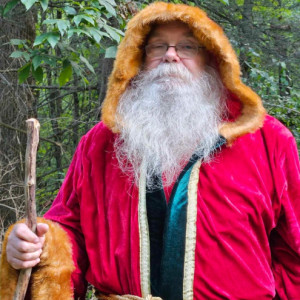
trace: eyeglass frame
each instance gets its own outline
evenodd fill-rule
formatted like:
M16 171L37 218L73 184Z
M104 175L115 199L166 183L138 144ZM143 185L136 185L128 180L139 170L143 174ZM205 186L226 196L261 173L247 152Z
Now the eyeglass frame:
M163 43L151 43L153 44L149 44L144 47L145 49L145 53L148 57L153 58L161 58L167 53L169 48L172 47L174 47L177 54L180 58L192 58L198 54L199 53L199 49L203 49L206 47L193 44L197 47L197 51L194 55L187 57L181 57L178 53L178 51L176 47L179 45L184 45L184 43L180 43L176 45L170 45ZM147 47L155 44L159 45L163 45L166 46L166 49L163 55L161 56L149 56L147 53Z

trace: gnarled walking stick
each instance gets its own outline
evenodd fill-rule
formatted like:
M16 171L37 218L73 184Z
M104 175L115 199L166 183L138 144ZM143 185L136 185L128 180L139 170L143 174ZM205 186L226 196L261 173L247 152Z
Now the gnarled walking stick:
M37 224L36 217L35 189L36 187L36 158L37 148L39 140L39 131L40 123L35 119L31 118L26 121L27 125L27 141L25 161L25 192L26 214L26 222L29 228L35 233ZM14 296L14 300L23 300L25 297L27 289L31 274L32 268L28 268L26 269L22 269L20 272L16 289Z

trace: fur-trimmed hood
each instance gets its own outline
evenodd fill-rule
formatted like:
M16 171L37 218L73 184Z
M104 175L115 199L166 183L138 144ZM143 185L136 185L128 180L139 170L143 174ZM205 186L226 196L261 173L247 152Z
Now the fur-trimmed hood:
M102 110L102 121L114 132L118 132L115 122L115 115L117 106L120 98L129 84L131 79L137 75L143 62L143 46L153 24L156 23L179 20L187 24L191 29L194 35L199 41L216 59L220 75L224 85L230 93L235 95L240 100L242 107L240 115L232 122L224 122L221 126L219 131L221 135L225 137L229 145L238 137L250 132L253 132L263 125L265 113L260 97L247 86L242 83L240 77L240 66L236 54L221 27L207 17L206 13L198 8L180 4L158 2L148 6L133 17L129 24L124 38L119 46L113 70L110 76L108 86L106 97L103 103Z

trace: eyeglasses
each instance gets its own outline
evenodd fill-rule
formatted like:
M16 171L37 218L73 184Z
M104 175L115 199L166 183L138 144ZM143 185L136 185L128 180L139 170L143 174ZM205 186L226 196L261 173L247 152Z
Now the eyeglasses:
M145 46L145 51L147 56L151 58L160 58L164 56L170 47L174 47L176 51L178 56L181 58L191 58L197 55L199 51L199 49L203 49L205 47L194 44L189 43L179 44L174 46L166 45L168 44L156 43L152 43L154 44L149 44Z

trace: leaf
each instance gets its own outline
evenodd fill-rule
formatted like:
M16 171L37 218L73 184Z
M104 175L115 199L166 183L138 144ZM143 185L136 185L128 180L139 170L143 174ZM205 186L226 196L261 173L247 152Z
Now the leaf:
M56 32L51 32L53 33L48 33L47 39L53 49L55 47L60 38L60 35Z
M55 24L60 20L58 19L46 19L48 20L44 20L42 24Z
M82 78L85 83L88 84L89 84L89 82L87 78L85 77Z
M91 37L91 34L90 36L89 32L86 31L81 29L71 29L67 31L68 38L72 37L73 33L77 33L78 37L81 33L86 35L88 35L86 36Z
M43 21L43 24L46 24L57 25L58 28L62 36L66 30L70 27L70 22L68 20L54 19L49 19L51 20L47 20Z
M5 16L18 4L19 0L12 0L8 2L5 6L3 10L3 16Z
M25 52L24 51L23 56L26 61L26 62L30 60L30 56L29 53Z
M32 63L27 63L27 64L23 66L23 67L18 70L18 74L19 82L21 85L28 77L30 72L31 64Z
M76 62L72 61L71 60L71 64L73 69L77 75L81 77L82 75L81 68Z
M105 52L105 58L115 58L116 56L117 51L117 47L116 46L112 46L108 48L107 48Z
M284 62L280 62L280 66L284 69L286 69L286 63Z
M26 41L25 40L15 39L11 39L10 42L12 45L21 45L25 43Z
M105 36L109 36L106 33L102 32L99 30L92 27L88 28L88 30L89 31L91 35L97 43L99 43L102 37Z
M110 3L106 1L101 1L102 3L105 7L108 12L112 15L116 17L117 16L116 11Z
M93 67L88 61L86 58L80 55L80 60L85 63L85 64L92 73L95 74L94 68Z
M229 0L219 0L224 4L229 5Z
M64 60L63 64L63 68L60 74L58 79L60 87L66 84L71 79L72 75L72 67L71 63L67 60Z
M36 37L34 42L33 46L36 46L41 44L47 39L48 33L44 33Z
M114 0L99 0L99 3L102 4L104 3L102 2L106 2L112 5L112 6L116 6L116 4Z
M83 15L83 19L84 19L88 22L93 25L95 25L95 22L93 18L89 16L85 15Z
M94 7L84 7L84 9L85 13L94 17L95 16L97 17L98 16L100 12L98 8Z
M120 38L119 34L118 34L114 31L112 27L109 26L104 24L104 27L107 32L113 40L117 41L118 43L120 42Z
M11 53L10 57L14 58L18 58L23 56L23 52L21 51L15 51Z
M46 10L48 7L48 2L50 1L46 0L40 0L41 8L42 6L43 11L47 11Z
M53 67L57 66L56 65L56 60L52 57L46 56L42 56L42 60L47 64L48 64Z
M27 11L28 10L36 3L36 0L21 0L21 1L25 6Z
M69 6L65 6L67 7L64 7L64 11L65 11L67 15L76 15L77 13L77 11L73 8Z
M83 19L87 21L88 22L93 25L95 24L94 19L89 16L85 15L78 15L73 18L75 25L76 23L77 28L78 26L82 20Z
M26 52L19 51L15 51L11 53L10 57L15 58L17 58L24 57L24 58L26 61L27 63L30 59L30 55Z
M70 22L67 20L58 20L57 25L59 30L62 36L65 33L70 26Z
M32 68L32 72L34 77L36 80L36 81L41 82L43 81L43 71L41 67L39 67L36 69Z
M73 20L76 26L77 26L77 28L80 23L82 19L82 15L78 15L74 17Z
M115 28L113 28L115 32L116 32L122 36L124 36L125 35L123 31L119 29Z
M38 55L36 55L32 60L32 62L34 70L36 70L40 65L43 59L43 57Z

